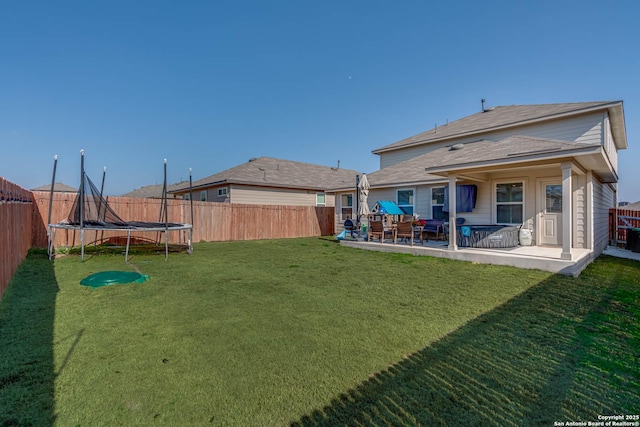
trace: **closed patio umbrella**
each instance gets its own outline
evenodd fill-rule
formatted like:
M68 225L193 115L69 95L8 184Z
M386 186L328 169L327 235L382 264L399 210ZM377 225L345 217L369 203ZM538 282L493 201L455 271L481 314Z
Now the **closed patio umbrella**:
M369 208L367 201L370 186L367 178L366 174L363 174L358 184L359 194L359 206L358 213L359 223L362 224L367 215L370 213Z

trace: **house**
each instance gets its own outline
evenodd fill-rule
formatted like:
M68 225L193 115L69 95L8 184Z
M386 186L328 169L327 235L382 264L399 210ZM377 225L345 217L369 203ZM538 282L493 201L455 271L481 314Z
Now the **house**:
M267 157L251 158L245 163L193 182L192 191L194 200L230 203L303 206L334 206L334 196L326 192L327 188L344 187L355 188L357 171L335 167L330 167ZM169 192L178 198L188 198L190 193L188 184Z
M451 223L458 217L464 217L466 225L513 225L530 230L534 246L559 248L559 259L569 261L581 260L581 265L586 265L606 248L608 241L608 209L616 206L618 174L618 151L627 148L623 101L604 101L554 104L501 106L483 109L477 113L373 150L380 158L380 170L368 175L370 185L369 202L380 200L393 200L408 214L415 214L426 219L444 219ZM448 235L447 251L458 251L458 232L451 226ZM464 212L459 210L461 188L473 188L474 200L463 200ZM335 190L339 201L343 194L355 192L347 188ZM447 193L457 195L446 200Z
M629 210L640 211L640 201L636 201L638 202L629 203L619 206L620 209Z
M64 183L56 182L54 185L53 191L57 193L77 193L78 189L65 184ZM51 192L51 184L46 184L41 186L31 189L31 191L44 191Z

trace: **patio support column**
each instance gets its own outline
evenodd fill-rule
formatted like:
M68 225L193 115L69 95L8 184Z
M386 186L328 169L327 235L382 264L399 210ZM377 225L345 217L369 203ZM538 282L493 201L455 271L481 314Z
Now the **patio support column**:
M457 242L456 221L457 200L456 183L456 175L449 174L448 194L449 194L448 200L449 216L449 242L448 249L454 251L458 250Z
M562 244L562 248L561 259L566 260L572 260L572 251L571 253L572 243L573 215L572 208L572 171L573 163L569 161L562 163Z

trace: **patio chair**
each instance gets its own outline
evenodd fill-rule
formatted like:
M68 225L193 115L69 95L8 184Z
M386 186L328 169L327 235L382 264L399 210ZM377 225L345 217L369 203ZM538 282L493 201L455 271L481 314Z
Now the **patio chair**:
M409 239L412 247L414 244L414 240L416 231L414 229L413 225L411 221L406 221L397 223L396 232L396 238L400 238Z
M435 240L440 240L440 236L442 235L442 239L446 238L445 237L444 226L445 220L426 219L426 224L423 228L423 236L427 241L429 233L435 234Z
M385 228L384 222L380 220L370 220L369 223L368 236L368 240L370 241L377 238L380 239L380 243L384 243L386 236L389 235L395 245L397 240L396 228Z

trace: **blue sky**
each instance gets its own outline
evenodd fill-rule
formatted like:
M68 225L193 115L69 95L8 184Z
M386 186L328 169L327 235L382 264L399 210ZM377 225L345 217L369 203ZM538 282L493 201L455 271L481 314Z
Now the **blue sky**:
M85 149L86 171L96 184L101 178L103 166L108 166L105 193L116 195L162 181L163 159L168 158L169 182L187 179L190 166L195 180L243 163L252 157L267 156L326 165L371 172L378 170L378 159L371 150L478 111L483 97L489 106L610 100L624 100L629 149L620 153L620 200L640 201L640 129L637 119L640 109L640 1L399 1L108 1L25 1L0 3L0 175L27 188L50 183L54 155L59 155L57 180L76 187L79 181L79 151Z

